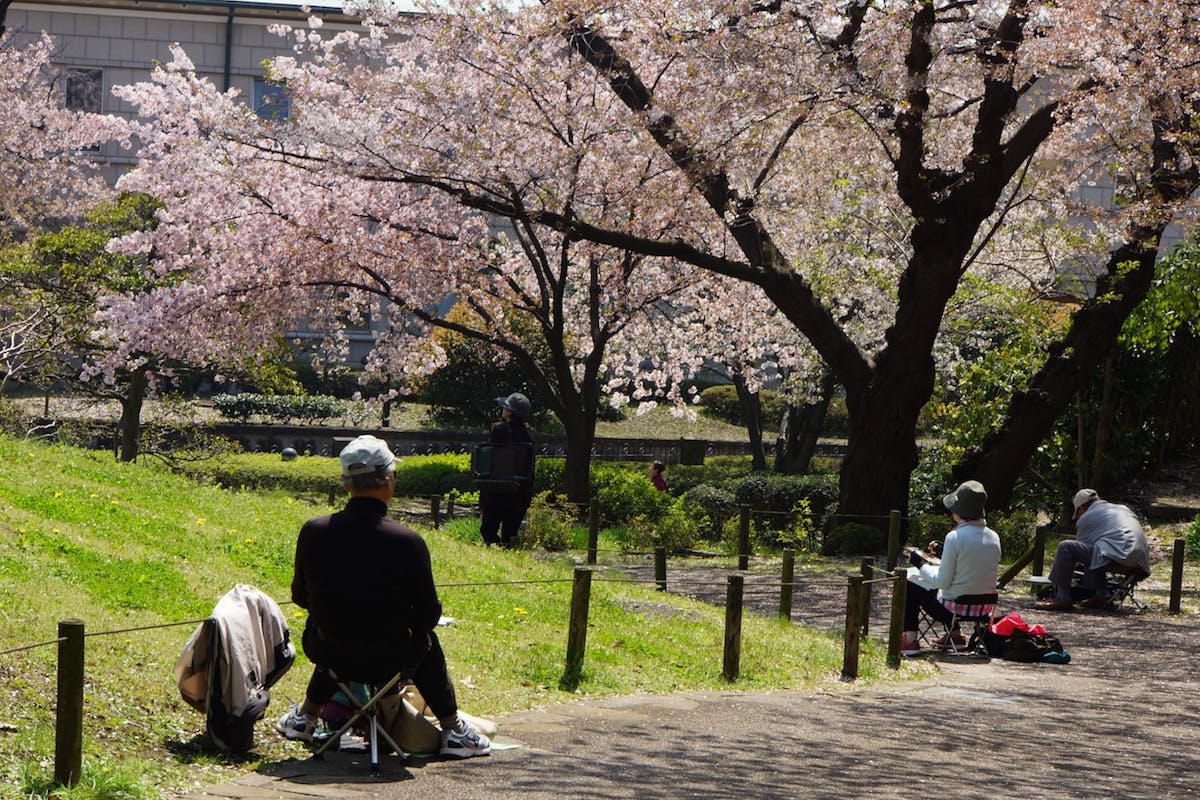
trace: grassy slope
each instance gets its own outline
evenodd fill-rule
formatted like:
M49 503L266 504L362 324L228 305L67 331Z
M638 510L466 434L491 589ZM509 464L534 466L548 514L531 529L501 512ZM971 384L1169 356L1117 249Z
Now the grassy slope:
M239 581L254 584L281 601L286 600L295 532L304 519L329 510L281 494L253 494L200 486L150 464L117 464L106 454L0 438L0 650L53 639L60 618L84 619L90 633L201 619L221 595ZM571 566L525 553L490 550L434 532L426 532L446 612L458 620L441 634L465 710L491 714L570 698L560 687L569 609ZM85 757L101 769L136 771L163 790L211 780L240 767L203 753L202 718L179 701L171 668L194 624L88 638ZM639 585L599 580L594 584L587 657L578 695L729 687L720 677L723 611ZM17 729L0 735L0 796L14 796L11 788L24 773L49 774L53 751L54 646L0 656L0 718ZM745 620L741 689L834 683L841 645L835 637L756 618ZM272 716L287 698L300 698L309 670L301 658L273 692ZM271 735L266 724L259 728L259 757L270 761L304 756L304 751ZM630 598L671 605L678 613L646 616L627 609ZM867 679L881 672L881 655L868 646L862 666ZM298 640L304 613L285 604Z

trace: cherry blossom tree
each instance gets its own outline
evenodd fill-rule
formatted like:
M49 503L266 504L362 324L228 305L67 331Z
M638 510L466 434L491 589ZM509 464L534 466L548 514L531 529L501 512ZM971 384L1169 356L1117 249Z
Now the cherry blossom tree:
M186 360L237 361L304 318L315 328L336 332L348 321L373 317L376 340L367 371L394 376L419 376L439 366L446 358L432 330L448 330L491 346L499 358L517 362L566 429L566 490L572 501L588 500L588 468L609 350L631 351L669 309L668 298L698 278L668 261L577 239L533 221L547 203L559 213L643 220L658 236L666 232L642 192L649 175L599 184L585 167L609 142L587 128L585 110L598 100L573 88L570 73L533 74L520 114L476 127L471 106L502 100L444 91L442 74L417 107L437 132L421 136L412 117L397 111L413 102L398 92L419 87L424 67L409 53L394 78L380 82L377 63L399 58L389 44L342 35L327 41L301 34L299 47L313 49L307 62L279 59L271 70L289 86L291 115L287 120L266 121L197 75L182 50L147 83L118 90L143 116L129 129L143 144L141 165L119 184L164 199L157 229L126 237L114 246L130 254L154 249L158 274L169 286L110 298L103 316L116 364L149 346ZM491 171L480 170L473 184L508 210L502 220L423 183L407 181L412 161L462 159L473 150L492 161ZM561 154L551 180L534 182L523 170L539 150ZM328 357L337 357L338 336L330 334ZM446 298L455 298L458 312L444 313ZM453 117L435 106L461 106Z
M111 118L65 108L51 60L53 41L46 35L20 43L14 33L0 32L0 245L71 217L82 202L93 202L104 197L108 191L85 150L111 138L116 129Z
M937 377L933 346L962 276L970 272L1047 291L1069 255L1098 275L1098 294L1077 313L1067 334L1048 349L1046 365L1014 399L1007 420L962 469L988 483L998 504L1005 504L1020 466L1116 336L1121 322L1143 297L1166 224L1192 216L1197 176L1193 150L1197 43L1193 4L1142 0L1114 7L1103 2L916 3L714 2L667 0L626 5L564 0L514 12L484 3L455 3L445 28L460 32L476 17L505 32L507 49L475 27L477 49L461 37L458 70L491 87L511 81L518 50L557 40L594 69L597 82L626 108L629 144L607 168L633 172L650 158L672 166L654 186L674 218L670 237L650 236L642 228L545 209L536 220L575 237L680 261L758 285L796 329L806 336L845 388L851 430L841 484L842 512L875 516L907 505L907 476L916 462L915 423ZM464 177L429 168L410 179L456 194L462 202L484 203ZM850 296L867 304L866 338L842 325L838 309ZM1079 188L1103 176L1115 183L1117 202L1089 204ZM863 247L856 259L825 262L820 251L835 235ZM370 6L368 15L400 26L382 7ZM549 153L536 163L544 172L554 161Z
M151 163L136 187L170 198L201 189L195 164L213 160L222 173L195 201L169 200L160 245L183 254L177 268L198 269L209 252L247 265L186 286L197 308L220 297L248 297L250 265L286 265L298 287L326 283L357 291L377 279L330 281L310 273L318 240L323 263L377 264L382 244L426 277L421 292L384 292L397 308L422 309L437 296L467 291L460 276L482 272L525 286L517 274L467 254L480 220L510 219L509 252L553 253L555 246L618 264L680 264L757 286L790 327L805 337L845 391L850 431L840 490L841 512L871 519L907 505L908 477L918 459L914 425L938 378L937 345L965 276L1047 293L1067 268L1098 276L1096 296L1082 307L1027 388L1015 394L1007 419L962 466L962 474L984 480L998 506L1006 502L1019 470L1146 292L1164 227L1194 215L1197 37L1193 6L1181 0L1046 2L818 2L814 0L651 0L622 6L593 0L546 0L532 8L482 0L443 0L421 17L398 14L384 2L361 4L367 35L294 32L298 58L277 60L271 70L295 98L288 125L256 127L230 100L186 81L187 66L179 61L159 82L179 87L155 100L145 87L128 93L160 127L143 130ZM1116 186L1115 202L1091 201L1083 188L1102 177ZM279 218L297 231L324 225L320 238L278 232ZM495 295L479 306L494 316L506 305ZM216 319L235 331L236 316L218 309ZM256 217L230 205L254 200ZM729 316L756 312L731 302ZM568 336L565 322L548 335ZM289 198L308 192L303 208ZM158 314L144 302L137 314Z

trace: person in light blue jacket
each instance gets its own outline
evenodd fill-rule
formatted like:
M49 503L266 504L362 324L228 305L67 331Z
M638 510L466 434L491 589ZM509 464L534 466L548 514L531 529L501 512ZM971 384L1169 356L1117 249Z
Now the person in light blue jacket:
M1105 591L1107 571L1114 566L1148 575L1150 571L1148 546L1144 531L1136 517L1127 506L1104 501L1094 489L1080 489L1073 498L1076 538L1059 543L1049 576L1055 590L1054 597L1040 603L1036 607L1046 610L1064 610L1072 608L1071 586L1076 564L1083 565L1082 588L1090 595L1081 602L1086 607L1101 608L1107 605L1108 597Z
M923 561L909 570L901 651L906 656L918 655L921 651L918 633L920 610L924 609L930 616L949 625L955 614L976 615L988 611L978 605L958 602L960 597L995 592L1001 547L998 535L987 526L985 517L986 491L980 482L972 480L962 483L955 491L943 497L943 504L951 513L956 525L946 536L941 550L940 563ZM960 631L950 631L956 645L966 644L965 638Z

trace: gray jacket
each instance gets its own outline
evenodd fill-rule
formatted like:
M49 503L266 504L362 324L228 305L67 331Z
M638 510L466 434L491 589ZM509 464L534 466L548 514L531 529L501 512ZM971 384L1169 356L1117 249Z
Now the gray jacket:
M1092 557L1089 569L1097 569L1110 562L1130 567L1140 567L1149 575L1149 551L1144 531L1133 512L1126 506L1097 499L1076 521L1076 539L1092 546Z

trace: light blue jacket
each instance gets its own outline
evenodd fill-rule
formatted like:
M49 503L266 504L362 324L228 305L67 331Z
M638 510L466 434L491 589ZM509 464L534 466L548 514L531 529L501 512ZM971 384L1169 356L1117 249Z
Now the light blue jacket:
M1001 547L998 535L982 521L965 521L959 523L945 538L939 565L925 564L920 568L921 575L939 589L942 597L952 599L965 595L990 593L996 591L997 574L1001 555Z

